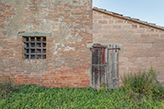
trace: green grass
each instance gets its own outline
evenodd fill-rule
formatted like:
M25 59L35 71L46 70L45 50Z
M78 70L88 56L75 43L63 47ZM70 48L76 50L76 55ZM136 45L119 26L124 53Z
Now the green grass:
M97 90L90 87L88 88L48 88L42 86L26 85L21 86L17 87L12 84L13 83L9 78L9 81L5 82L0 82L0 109L134 109L164 109L164 87L159 84L156 73L153 69L152 66L149 72L141 72L137 74L133 74L133 73L125 75L121 77L124 85L117 90L117 89L112 90L106 87L106 84L101 84L101 88Z
M134 96L134 97L122 88L117 89L119 90L100 91L90 88L92 87L86 88L47 88L40 86L29 85L25 85L20 87L18 92L14 91L11 96L1 100L0 103L0 108L7 109L58 109L128 109L135 108L139 109L146 108L154 108L158 109L163 107L160 101L151 99L151 100L143 96L143 98L139 100Z

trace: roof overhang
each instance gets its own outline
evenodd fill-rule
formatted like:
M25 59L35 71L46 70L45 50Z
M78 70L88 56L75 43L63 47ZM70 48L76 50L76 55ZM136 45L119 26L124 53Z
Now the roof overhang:
M141 24L147 26L158 29L164 31L164 27L160 26L157 26L157 25L153 23L149 23L145 21L142 21L138 19L125 16L124 16L121 14L116 13L114 12L108 11L105 9L100 9L96 7L94 7L93 10L101 13L115 17L126 20Z

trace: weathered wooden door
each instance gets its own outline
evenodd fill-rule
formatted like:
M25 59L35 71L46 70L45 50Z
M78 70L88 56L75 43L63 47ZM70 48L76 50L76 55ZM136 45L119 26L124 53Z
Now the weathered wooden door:
M91 49L92 52L91 57L91 86L94 88L98 89L102 83L106 83L108 87L112 88L118 88L119 84L119 67L118 69L119 63L119 46L117 45L112 44L105 46L98 44L94 44Z

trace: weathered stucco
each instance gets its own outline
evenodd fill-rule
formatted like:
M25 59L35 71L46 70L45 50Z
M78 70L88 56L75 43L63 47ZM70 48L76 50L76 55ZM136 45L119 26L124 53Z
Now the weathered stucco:
M8 75L19 84L33 84L51 87L73 86L74 87L85 87L90 85L90 51L87 47L87 43L115 44L121 45L121 49L119 57L119 70L120 74L133 71L137 71L141 69L147 69L152 65L161 74L158 78L163 85L164 83L164 66L163 68L164 60L164 31L161 29L135 22L131 20L121 19L118 15L114 16L103 13L99 11L92 10L92 0L1 0L0 3L0 78L3 78L4 75ZM31 60L22 58L24 54L23 47L23 39L21 34L30 35L36 34L39 35L46 35L46 59ZM91 32L92 29L93 38Z
M92 36L89 32L92 27L92 0L27 0L23 1L17 0L0 0L0 7L2 7L0 10L0 23L1 21L0 30L0 73L4 75L4 74L11 75L17 82L21 84L26 83L38 84L48 86L75 86L80 87L85 86L89 86L89 75L88 73L90 60L89 57L90 51L86 48L87 43L92 42ZM37 33L42 33L51 34L51 36L47 36L46 55L47 55L45 60L31 60L23 59L23 45L22 36L18 35L22 33L30 33L28 34ZM53 84L50 82L53 81Z

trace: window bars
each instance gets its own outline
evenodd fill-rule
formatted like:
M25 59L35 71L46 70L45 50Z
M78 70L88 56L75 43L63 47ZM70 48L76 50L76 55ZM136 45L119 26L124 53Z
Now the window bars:
M24 58L27 59L46 59L46 37L23 37L24 47Z

